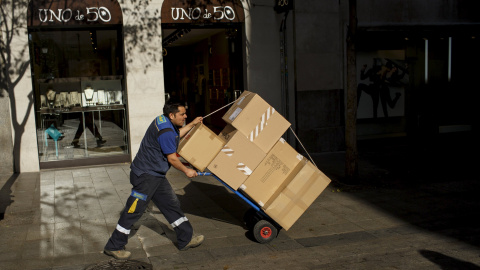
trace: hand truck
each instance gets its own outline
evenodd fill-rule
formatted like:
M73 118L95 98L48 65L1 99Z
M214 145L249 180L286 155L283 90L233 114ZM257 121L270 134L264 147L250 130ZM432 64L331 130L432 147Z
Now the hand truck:
M262 244L266 244L269 243L277 237L279 232L283 228L266 214L256 203L246 196L239 191L233 189L227 184L219 178L214 174L209 172L196 172L200 176L212 176L216 179L231 191L245 201L245 202L252 207L246 211L244 215L243 220L248 230L252 232L255 240Z

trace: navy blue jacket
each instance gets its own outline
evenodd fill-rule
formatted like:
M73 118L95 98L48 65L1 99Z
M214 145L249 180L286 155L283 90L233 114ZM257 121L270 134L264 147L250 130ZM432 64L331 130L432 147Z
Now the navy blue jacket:
M132 172L139 176L145 173L155 176L159 176L164 177L171 166L166 158L168 154L176 153L179 141L179 130L166 116L160 115L154 119L148 128L143 138L138 152L131 165Z

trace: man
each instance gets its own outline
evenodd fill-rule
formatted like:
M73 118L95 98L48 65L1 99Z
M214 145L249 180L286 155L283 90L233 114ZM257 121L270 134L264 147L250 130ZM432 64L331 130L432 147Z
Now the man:
M104 253L119 259L128 259L132 253L125 250L131 227L142 215L151 199L174 229L176 233L179 249L183 250L199 246L204 240L203 235L194 235L192 226L181 209L179 201L171 186L166 178L166 174L171 166L183 172L190 178L197 176L197 172L183 165L176 154L179 141L189 130L202 121L202 117L198 117L185 126L185 119L187 118L185 106L177 102L168 102L163 109L163 114L155 118L148 128L135 158L131 165L130 180L133 187L132 192L120 217L117 226L104 249Z

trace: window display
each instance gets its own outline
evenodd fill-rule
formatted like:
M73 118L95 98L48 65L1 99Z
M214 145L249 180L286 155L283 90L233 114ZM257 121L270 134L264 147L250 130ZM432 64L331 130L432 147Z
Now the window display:
M29 35L33 84L36 104L38 151L40 162L46 162L118 155L125 155L129 153L126 111L123 46L121 35L121 26L95 28L70 28L66 29L50 28L29 28Z

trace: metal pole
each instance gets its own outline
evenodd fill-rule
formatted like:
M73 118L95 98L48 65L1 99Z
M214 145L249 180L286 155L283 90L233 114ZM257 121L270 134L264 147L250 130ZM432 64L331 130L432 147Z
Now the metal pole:
M346 154L345 160L346 174L346 178L350 181L356 181L358 177L358 166L357 157L358 159L356 126L357 114L357 96L356 63L356 37L357 23L356 4L356 0L349 0L349 19L346 56L347 58L347 88L346 93L347 97L346 102L346 121L345 132Z

